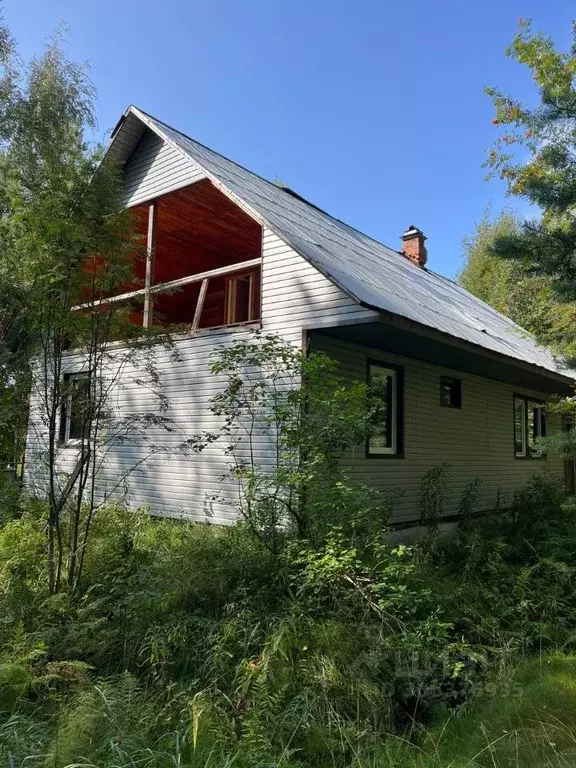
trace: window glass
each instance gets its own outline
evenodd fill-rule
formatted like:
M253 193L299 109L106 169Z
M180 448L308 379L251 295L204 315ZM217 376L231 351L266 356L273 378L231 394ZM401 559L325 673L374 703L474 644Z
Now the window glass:
M440 402L443 407L462 408L461 381L462 380L445 376L440 376Z
M540 458L544 455L537 447L538 438L546 436L546 415L544 403L520 395L514 395L514 431L515 457L526 457Z
M370 454L396 454L398 450L398 375L397 370L378 365L372 364L369 367L369 388L372 401L373 411L372 425L368 442L368 450Z
M526 456L525 430L525 401L523 398L515 397L514 402L514 430L515 452L515 456Z
M79 440L83 437L86 428L87 408L89 404L90 384L90 375L83 373L77 374L65 374L64 381L63 402L60 434L62 442L67 442L71 440Z
M527 432L528 438L528 450L529 454L536 457L540 457L542 453L536 446L537 438L545 436L546 431L545 428L545 411L541 404L529 401L527 406L528 428Z

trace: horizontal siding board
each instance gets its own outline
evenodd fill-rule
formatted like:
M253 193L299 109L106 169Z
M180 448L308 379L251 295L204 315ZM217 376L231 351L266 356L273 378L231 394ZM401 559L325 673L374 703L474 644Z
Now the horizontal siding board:
M147 131L142 138L126 165L124 171L124 189L123 202L125 206L130 207L183 187L205 178L205 174L201 170L191 159L186 157L151 131Z

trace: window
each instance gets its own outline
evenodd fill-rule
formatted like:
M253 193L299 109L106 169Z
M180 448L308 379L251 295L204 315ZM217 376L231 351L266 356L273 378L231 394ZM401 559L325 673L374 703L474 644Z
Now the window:
M403 371L400 367L375 363L368 363L368 383L373 409L373 418L369 437L367 441L367 454L377 456L397 456L401 454L403 449L402 440L402 399Z
M516 457L522 457L526 456L526 401L524 398L516 397L514 399L514 432L515 454Z
M537 449L536 444L537 438L546 436L546 414L543 402L521 395L514 395L514 449L516 458L544 458L542 452Z
M462 406L462 401L461 380L445 376L440 376L440 406L460 409Z
M225 325L252 321L254 317L255 277L254 273L228 278L226 285L225 318Z
M77 373L73 374L65 374L63 384L61 417L60 426L60 440L64 443L82 439L86 432L87 410L89 405L90 383L90 376L86 373Z

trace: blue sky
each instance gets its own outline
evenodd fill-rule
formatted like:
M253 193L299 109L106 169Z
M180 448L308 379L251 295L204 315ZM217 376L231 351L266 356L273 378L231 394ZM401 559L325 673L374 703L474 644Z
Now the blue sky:
M38 53L61 20L69 28L69 56L89 63L98 94L97 110L102 139L131 102L268 178L278 178L337 217L397 249L401 232L412 223L428 234L429 267L453 276L461 264L461 239L470 232L489 204L495 212L507 203L501 183L486 181L482 165L494 136L491 105L482 88L492 83L528 101L534 97L529 76L521 67L504 58L504 49L514 34L519 16L533 19L535 27L549 33L562 47L568 47L575 3L562 0L486 0L475 4L456 0L379 0L77 0L4 0L4 12L25 57Z

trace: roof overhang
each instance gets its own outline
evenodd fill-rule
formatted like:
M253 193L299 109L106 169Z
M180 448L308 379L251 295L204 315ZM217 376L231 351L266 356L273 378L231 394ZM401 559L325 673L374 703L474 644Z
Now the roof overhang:
M130 105L118 121L111 133L109 145L106 151L106 156L112 158L118 163L120 167L124 166L142 138L148 127L138 114L138 110Z
M513 385L517 387L549 394L569 395L574 393L574 380L569 376L564 376L516 359L498 354L397 316L382 313L379 322L330 328L324 328L313 331L346 341L451 369L457 372L464 372Z

